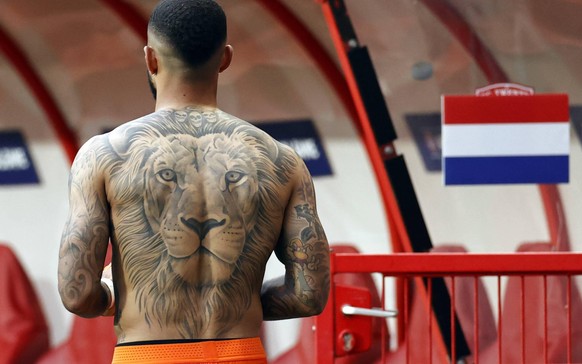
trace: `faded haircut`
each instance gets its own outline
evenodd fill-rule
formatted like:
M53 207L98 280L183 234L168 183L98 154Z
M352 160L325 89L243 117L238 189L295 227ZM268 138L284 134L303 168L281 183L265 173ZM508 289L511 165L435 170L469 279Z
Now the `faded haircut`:
M204 65L226 41L227 31L226 15L220 5L212 0L162 0L156 7L150 17L148 29L173 49L181 60L192 68Z

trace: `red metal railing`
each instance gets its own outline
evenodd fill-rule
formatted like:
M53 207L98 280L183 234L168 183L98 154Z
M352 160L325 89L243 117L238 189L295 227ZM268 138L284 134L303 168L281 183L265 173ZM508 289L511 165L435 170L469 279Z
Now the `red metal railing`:
M404 253L387 255L333 254L331 260L332 273L334 277L330 299L325 311L313 321L316 345L313 362L320 364L337 363L363 363L362 355L366 355L365 363L448 363L463 359L468 363L572 363L582 361L582 300L573 276L582 275L582 253L556 252L523 252L502 254L440 253ZM457 315L472 352L468 358L455 358L455 326L451 325L452 348L441 348L433 339L436 326L431 307L417 297L415 285L424 284L430 298L433 277L444 277L451 296L451 318ZM375 310L381 317L386 307L384 303L386 281L395 278L404 279L405 303L403 311L396 318L403 321L406 328L405 339L399 347L390 346L385 342L390 336L386 318L342 314L358 306L370 309L375 295L379 295L380 308ZM373 292L353 284L356 280L348 276L369 276L373 272L382 277L381 292ZM495 304L490 305L487 290L483 284L483 277L492 277L498 287L490 292L497 296Z

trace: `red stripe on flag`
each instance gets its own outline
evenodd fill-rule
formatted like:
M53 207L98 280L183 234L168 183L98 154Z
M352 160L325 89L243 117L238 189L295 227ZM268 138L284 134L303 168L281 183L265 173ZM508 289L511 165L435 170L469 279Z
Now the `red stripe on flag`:
M568 94L539 94L538 95L522 96L443 96L443 124L477 124L500 123L522 123L545 122L569 122Z

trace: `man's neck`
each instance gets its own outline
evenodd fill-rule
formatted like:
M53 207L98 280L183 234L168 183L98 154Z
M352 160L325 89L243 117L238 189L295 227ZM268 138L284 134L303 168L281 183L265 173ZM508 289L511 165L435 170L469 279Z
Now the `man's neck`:
M200 83L168 82L158 88L155 110L168 109L168 108L179 109L189 106L196 106L217 107L217 87L215 83L202 82Z

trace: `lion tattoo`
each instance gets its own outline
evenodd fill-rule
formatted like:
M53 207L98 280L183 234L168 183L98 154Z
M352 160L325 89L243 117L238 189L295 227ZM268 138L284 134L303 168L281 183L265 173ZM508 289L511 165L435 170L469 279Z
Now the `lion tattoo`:
M155 151L149 159L146 168L146 192L144 207L149 223L153 230L159 231L168 253L174 260L172 265L175 272L188 282L195 284L215 284L229 279L242 252L248 232L252 230L255 221L258 196L258 177L256 168L250 156L242 152L244 144L237 135L228 137L220 135L204 135L197 139L188 135L173 135L156 140L152 146Z
M252 293L259 291L265 263L277 238L272 225L281 208L277 202L276 191L287 182L296 162L289 153L252 126L221 112L211 113L188 109L163 113L158 123L136 123L110 138L111 147L119 157L117 163L110 168L113 199L120 202L115 212L114 239L118 242L124 269L135 292L137 303L150 325L177 325L183 337L197 337L204 333L210 322L221 322L224 331L235 325L249 308Z

